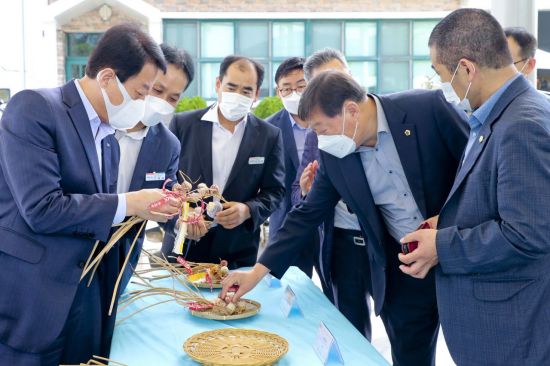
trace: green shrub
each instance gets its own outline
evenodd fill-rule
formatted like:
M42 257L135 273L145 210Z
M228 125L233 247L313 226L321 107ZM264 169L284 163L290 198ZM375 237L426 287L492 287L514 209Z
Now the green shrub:
M199 96L194 96L196 97L185 97L179 101L176 106L175 113L194 110L206 108L207 107L207 103L206 102L203 98Z
M281 99L275 96L270 97L266 97L262 99L253 112L254 115L262 119L265 119L270 116L284 108Z

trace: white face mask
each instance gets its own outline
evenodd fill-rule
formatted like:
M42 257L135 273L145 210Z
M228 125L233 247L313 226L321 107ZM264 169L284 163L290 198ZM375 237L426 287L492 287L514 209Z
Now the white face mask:
M344 134L345 122L345 107L343 111L342 133L339 135L318 135L318 148L338 158L342 158L350 154L356 150L357 146L354 140L357 130L358 123L356 122L353 138L348 137Z
M253 103L253 99L242 95L238 93L230 92L222 92L222 99L219 104L219 108L224 117L230 121L239 121L243 119L250 110Z
M452 83L457 73L460 64L458 64L454 72L450 82L445 82L441 84L441 89L444 94L445 99L450 103L454 105L468 113L472 113L472 109L469 101L467 98L471 86L471 82L469 83L464 99L461 100L459 96L456 93L453 87L452 88Z
M143 117L141 121L146 126L153 126L161 122L166 126L168 126L173 116L174 112L174 107L163 99L154 96L148 95L145 99L145 112Z
M285 109L291 114L296 115L298 114L299 103L301 98L301 95L297 94L294 90L289 96L283 97L281 98Z
M106 90L100 87L106 108L109 125L114 128L120 130L126 130L135 126L143 117L145 109L145 101L140 99L133 100L124 86L120 81L116 75L116 79L118 88L123 97L122 103L118 105L113 105L109 99ZM99 81L99 73L98 75L98 83Z

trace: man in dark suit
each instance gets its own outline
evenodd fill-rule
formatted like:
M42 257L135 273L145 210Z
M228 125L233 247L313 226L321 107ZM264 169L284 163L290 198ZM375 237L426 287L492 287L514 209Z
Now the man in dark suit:
M466 138L464 121L455 109L446 102L441 91L411 91L384 96L366 95L362 87L346 74L336 71L325 71L310 81L301 100L299 114L318 135L321 160L313 186L303 203L290 212L275 241L260 258L254 269L248 272L235 272L225 280L221 296L225 296L228 286L236 283L240 285L234 300L251 289L269 270L276 276L282 276L300 248L306 230L318 225L341 198L356 215L367 240L362 262L370 264L372 292L376 314L380 314L391 342L394 365L433 365L435 361L435 346L439 327L433 273L424 280L409 279L399 269L398 254L401 248L398 241L410 227L415 228L427 218L437 215L450 189Z
M269 219L269 244L275 236L293 205L291 197L293 183L296 177L297 169L301 162L304 149L305 136L308 130L307 124L297 116L300 97L307 84L303 72L304 59L299 57L293 57L281 62L275 74L277 94L283 103L284 108L270 117L265 121L277 127L281 130L284 149L285 175L285 185L286 193L278 209L273 212ZM311 278L314 263L318 253L319 235L315 229L311 234L309 242L294 264Z
M104 325L110 297L118 271L118 252L114 249L104 258L88 287L89 276L79 283L82 270L96 240L102 241L100 248L109 238L112 225L121 222L125 216L137 215L147 219L166 221L166 215L149 213L149 205L165 196L156 189L115 195L119 149L112 128L129 128L141 119L143 112L142 103L159 72L164 71L166 66L160 49L153 39L133 25L121 25L112 28L105 33L90 57L84 78L53 89L25 90L14 96L8 105L0 123L0 260L0 365L48 366L86 362L93 355L107 355L105 340L111 337ZM170 205L158 209L166 214L176 214L179 203L170 201Z
M182 94L193 80L194 74L193 62L189 54L185 51L166 44L160 46L167 64L167 72L159 76L146 99L146 110L143 119L133 128L126 131L117 131L115 136L119 142L121 154L117 186L117 192L122 193L148 188L162 188L165 182L168 189L177 181L177 174L180 151L180 144L176 137L168 130L168 126L173 116L174 110ZM123 292L131 277L133 268L137 265L142 247L145 233L143 229L132 249L132 244L140 227L135 227L121 239L119 247L122 251L122 260L130 255L119 289L119 293Z
M333 211L324 221L320 229L322 242L317 252L318 266L323 292L331 299L342 314L370 341L372 336L372 329L370 319L371 308L370 304L371 290L370 270L364 257L366 240L361 230L356 216L341 199ZM304 154L292 189L293 205L297 204L310 191L320 159L317 136L314 131L309 131L304 146ZM335 70L350 74L346 59L339 51L329 48L325 48L314 53L307 59L304 68L307 78L311 79L321 72L329 70Z
M547 221L550 216L550 109L547 102L514 67L503 31L497 20L485 11L477 9L460 9L447 16L434 28L429 41L433 66L443 82L447 95L474 110L469 119L470 135L455 181L439 216L437 229L415 231L403 239L419 241L417 250L401 258L403 272L422 279L435 265L437 299L442 327L451 356L458 365L547 365L550 355L550 311L550 226Z
M238 56L227 56L221 64L216 86L218 101L214 106L201 110L177 114L171 124L170 129L182 143L179 167L194 183L217 184L227 202L223 204L223 211L217 213L215 223L206 233L205 228L195 234L190 229L189 238L197 241L188 240L185 256L187 260L199 262L218 262L222 259L228 260L230 268L254 265L256 261L260 234L260 226L279 205L285 194L284 179L283 148L280 130L249 113L252 104L258 97L264 74L263 67L254 60ZM172 247L174 240L173 230L167 230L162 247Z

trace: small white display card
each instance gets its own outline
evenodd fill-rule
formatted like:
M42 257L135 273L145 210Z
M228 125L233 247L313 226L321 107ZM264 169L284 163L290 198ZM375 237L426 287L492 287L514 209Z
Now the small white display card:
M281 281L272 275L268 273L264 278L264 281L268 287L273 288L280 288L281 286Z
M281 303L281 308L285 317L289 317L293 314L299 315L303 315L302 311L298 305L295 293L290 286L287 286L284 292L283 297Z
M326 326L323 322L321 322L317 334L315 342L313 346L316 353L323 363L323 365L334 364L338 364L345 365L338 345L334 337Z

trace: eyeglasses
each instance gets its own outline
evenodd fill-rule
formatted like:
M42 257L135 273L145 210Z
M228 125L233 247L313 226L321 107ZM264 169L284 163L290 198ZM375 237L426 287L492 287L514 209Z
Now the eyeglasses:
M301 85L296 88L287 88L289 87L284 88L280 88L278 89L282 97L286 97L290 95L295 91L298 95L300 95L305 91L306 85Z
M518 65L517 64L528 60L530 58L525 58L520 60L519 60L515 62L513 62L514 65Z

